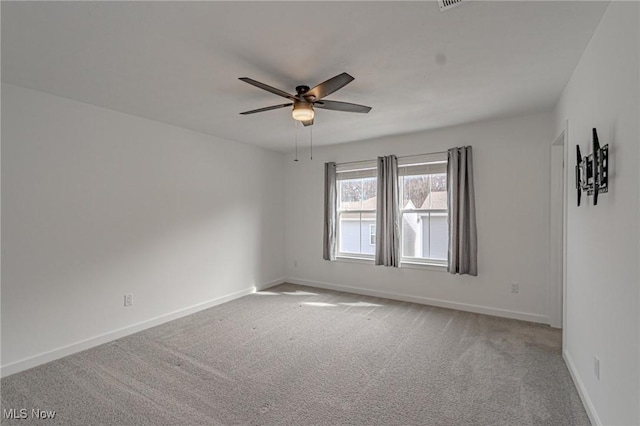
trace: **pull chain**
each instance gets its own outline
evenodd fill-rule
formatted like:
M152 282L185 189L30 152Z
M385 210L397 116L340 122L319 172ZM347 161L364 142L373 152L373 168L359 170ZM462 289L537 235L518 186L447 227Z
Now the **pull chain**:
M294 120L294 124L295 142L295 157L294 161L297 162L298 162L298 137L297 139L298 121L296 120Z
M310 159L313 160L313 126L310 126Z

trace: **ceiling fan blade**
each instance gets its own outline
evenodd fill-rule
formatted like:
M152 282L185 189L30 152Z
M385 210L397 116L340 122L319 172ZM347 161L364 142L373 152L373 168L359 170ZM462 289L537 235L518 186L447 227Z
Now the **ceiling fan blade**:
M292 100L297 99L297 97L290 94L281 90L249 78L245 77L242 77L238 79L254 86L275 94Z
M305 97L310 96L314 96L316 100L318 100L334 92L343 87L355 79L353 77L345 72L342 73L324 82L319 84L305 93Z
M322 100L323 101L314 102L313 104L314 108L319 108L331 110L347 112L364 113L368 113L371 109L371 107L362 105L338 101Z
M302 122L305 127L313 125L314 121L313 119L306 121L302 121Z
M283 104L272 106L262 108L243 112L239 113L242 115L245 115L257 113L271 110L278 109L294 105L291 103L286 103L288 104Z

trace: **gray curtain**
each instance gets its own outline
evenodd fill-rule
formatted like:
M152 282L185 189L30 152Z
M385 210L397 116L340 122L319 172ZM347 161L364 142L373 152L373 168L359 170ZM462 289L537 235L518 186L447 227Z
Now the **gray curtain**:
M472 157L472 146L448 149L447 173L449 243L448 252L448 271L453 274L466 274L477 276L477 236Z
M336 254L336 233L337 211L336 167L336 162L329 162L324 164L324 227L323 250L323 259L331 261L335 260Z
M377 162L377 205L376 228L376 241L375 264L380 265L398 267L400 262L399 239L400 232L399 223L399 193L397 157L392 155L384 157L378 157Z

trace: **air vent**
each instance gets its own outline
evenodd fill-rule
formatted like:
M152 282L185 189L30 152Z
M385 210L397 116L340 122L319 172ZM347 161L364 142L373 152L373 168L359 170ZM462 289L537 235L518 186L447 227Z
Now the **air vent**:
M459 5L464 0L438 0L439 7L441 12L443 12Z

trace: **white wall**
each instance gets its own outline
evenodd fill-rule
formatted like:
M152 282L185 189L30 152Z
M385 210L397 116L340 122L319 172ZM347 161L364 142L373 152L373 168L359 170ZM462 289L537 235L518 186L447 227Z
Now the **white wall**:
M558 133L568 119L569 182L568 201L567 315L565 356L594 422L612 425L640 424L640 318L639 229L640 215L639 198L640 176L639 149L640 143L639 22L638 2L612 2L609 6L563 93L555 111L556 126ZM575 146L580 145L583 155L591 152L591 129L597 128L601 144L609 143L609 192L600 196L597 206L593 206L593 197L583 197L582 205L577 208L575 198ZM595 377L593 363L594 355L600 359L600 381Z
M326 147L315 149L313 162L305 154L300 154L301 162L294 162L290 155L286 163L286 245L286 274L291 281L329 287L357 287L358 291L381 295L404 295L406 299L531 320L546 323L548 318L549 246L549 144L552 139L553 122L550 113L503 120L472 124L439 130ZM372 159L380 155L394 154L400 156L442 151L460 145L473 145L479 246L478 261L478 277L455 276L440 270L396 269L357 263L330 262L322 260L323 204L323 163L327 161L343 162ZM520 283L520 293L513 295L510 291L512 281ZM321 125L313 137L322 140Z
M55 350L98 336L91 344L131 331L131 326L156 318L155 323L171 318L170 313L207 302L214 302L248 293L252 287L264 285L283 277L283 155L11 85L2 84L2 354L3 375L87 346L85 342L65 350ZM134 307L123 308L123 294L133 293Z

